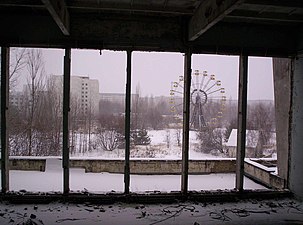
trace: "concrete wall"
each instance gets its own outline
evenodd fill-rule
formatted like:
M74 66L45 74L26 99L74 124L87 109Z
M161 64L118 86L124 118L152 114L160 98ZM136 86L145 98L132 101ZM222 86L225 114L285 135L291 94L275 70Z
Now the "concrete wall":
M261 183L266 186L271 188L284 189L286 184L286 181L282 178L274 173L274 169L269 168L262 165L257 162L249 160L245 160L244 167L244 169L245 175L258 182Z
M9 161L9 169L12 170L17 170L34 171L45 171L46 159L36 158L10 158Z
M303 200L303 148L303 88L303 56L294 59L294 69L292 85L292 109L291 132L290 151L289 184L289 188L298 198Z
M251 157L255 157L256 155L257 147L255 148L250 147L246 147L245 150L245 157L249 158ZM228 157L233 158L235 158L237 154L237 148L234 146L228 146L230 147L226 147L226 148L228 152Z
M130 160L130 170L132 174L180 174L181 172L182 164L181 166L182 160L142 160ZM81 168L85 169L85 172L92 172L97 173L101 172L120 173L124 173L124 160L120 160L102 159L70 159L70 168ZM235 172L235 166L236 162L235 159L224 159L220 160L189 160L189 174L225 173L231 173ZM45 171L46 165L46 158L31 158L24 157L20 158L10 158L9 165L11 170L24 170L41 171Z
M180 174L182 166L181 164L182 160L130 160L130 172L133 174ZM235 165L236 163L234 159L229 159L225 160L189 160L189 173L194 174L217 173L230 173L235 172ZM84 168L86 172L99 172L124 173L124 160L102 160L72 159L70 162L70 167L79 168Z

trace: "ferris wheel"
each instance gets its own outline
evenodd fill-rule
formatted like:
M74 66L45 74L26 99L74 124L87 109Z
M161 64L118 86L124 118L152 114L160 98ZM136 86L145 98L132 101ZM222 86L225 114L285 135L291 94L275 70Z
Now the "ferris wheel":
M221 85L221 81L216 79L215 75L211 74L210 76L206 71L200 72L199 70L195 70L192 74L192 78L190 94L190 128L196 130L201 130L206 129L210 126L216 126L222 115L225 108L226 98L225 93L225 89ZM170 107L171 111L179 121L182 120L183 102L183 94L184 80L183 76L180 76L178 81L172 82L171 86L170 95Z

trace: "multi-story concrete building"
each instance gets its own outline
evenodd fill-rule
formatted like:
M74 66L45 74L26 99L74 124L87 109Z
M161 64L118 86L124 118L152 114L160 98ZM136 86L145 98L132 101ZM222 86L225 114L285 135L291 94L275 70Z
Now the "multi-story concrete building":
M73 107L73 105L77 105L79 107L80 111L84 115L91 113L95 115L99 114L99 99L100 101L99 92L99 81L95 79L91 79L87 76L71 76L71 83L70 87L71 93L71 107ZM63 76L61 75L52 75L52 78L55 86L59 93L62 93L63 83Z

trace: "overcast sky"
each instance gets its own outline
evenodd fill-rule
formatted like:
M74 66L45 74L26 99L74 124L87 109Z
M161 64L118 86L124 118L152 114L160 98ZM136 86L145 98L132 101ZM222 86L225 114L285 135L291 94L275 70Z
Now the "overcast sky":
M132 82L132 92L135 93L136 87L139 83L142 96L152 95L157 96L163 95L168 96L170 92L171 82L178 81L179 76L183 74L183 55L179 53L133 52L133 58L132 71L133 75ZM72 50L72 75L88 76L92 79L99 79L100 93L125 93L126 64L126 52L102 51L101 56L99 51L95 50ZM202 55L193 55L192 64L192 69L202 71L206 70L210 74L215 74L217 80L221 80L223 86L226 90L226 98L237 99L238 93L238 56ZM272 62L272 58L265 58L249 57L249 87L248 100L273 100ZM43 51L44 55L46 70L48 74L63 74L63 60L64 50L49 49Z

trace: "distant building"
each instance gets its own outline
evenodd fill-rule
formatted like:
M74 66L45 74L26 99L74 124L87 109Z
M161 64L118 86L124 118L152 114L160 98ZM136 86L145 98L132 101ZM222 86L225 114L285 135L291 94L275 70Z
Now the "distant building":
M125 99L126 95L123 93L100 93L100 101L106 101L122 104L124 107L125 103ZM131 94L131 101L134 101L139 95L137 94Z
M266 145L261 143L261 140L259 131L255 130L246 130L246 148L245 157L256 157L257 153L260 152L265 156L270 153L272 154L273 152L276 148L276 134L275 132L271 132L271 137L267 144ZM237 129L233 129L226 144L224 149L229 157L236 157L237 139Z
M73 104L78 104L82 114L86 115L91 112L92 114L97 115L98 115L99 111L99 99L100 101L99 92L99 81L95 79L91 79L87 76L71 76L71 84L70 88L71 92L71 107L73 107ZM61 75L52 75L52 78L54 82L54 84L57 90L61 93L62 93L63 87L63 76Z
M116 103L124 105L125 103L125 94L119 93L100 93L99 96L100 96L100 100L101 102L103 101L107 101Z
M21 91L11 91L9 94L9 105L17 108L20 109L24 107L25 100L24 97L24 93Z
M261 147L259 144L259 132L255 130L246 130L246 151L245 156L248 157L255 157L255 152L258 150L256 149ZM228 156L231 157L236 157L237 151L237 129L232 129L231 133L227 142L225 145L225 149Z

